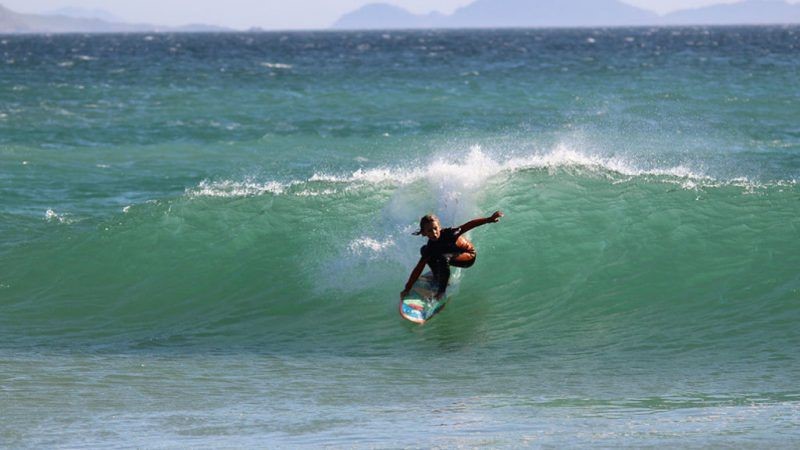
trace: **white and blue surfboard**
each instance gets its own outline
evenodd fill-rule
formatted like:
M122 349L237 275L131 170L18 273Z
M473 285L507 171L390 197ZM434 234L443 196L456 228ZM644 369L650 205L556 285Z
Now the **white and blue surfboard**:
M446 293L441 299L435 299L437 288L430 272L423 274L419 278L414 284L408 296L399 302L399 312L402 317L412 322L419 324L424 324L438 313L443 310L456 291L456 287L460 279L461 269L453 268Z

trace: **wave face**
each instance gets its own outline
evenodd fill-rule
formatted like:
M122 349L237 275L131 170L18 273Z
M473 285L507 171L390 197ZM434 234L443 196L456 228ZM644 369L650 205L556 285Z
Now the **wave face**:
M480 253L478 265L467 271L454 308L440 319L462 341L516 354L531 342L585 351L597 345L647 355L705 349L762 357L797 356L800 281L798 277L798 106L795 28L696 29L264 34L121 36L18 36L3 38L7 55L0 126L1 335L5 346L66 345L111 347L224 345L286 351L397 352L407 330L396 320L395 300L423 242L409 235L420 215L436 211L447 225L502 209L508 217L471 233Z
M638 167L636 162L587 154L562 147L547 152L503 157L476 147L439 156L417 166L359 168L353 172L314 171L303 179L238 178L203 179L178 194L128 205L107 216L95 217L55 206L32 218L11 214L7 224L29 234L4 245L3 326L6 343L51 342L99 345L227 345L301 351L397 351L404 331L394 312L396 298L424 242L410 234L419 215L435 210L446 224L458 224L498 208L508 217L470 233L480 253L479 264L467 270L454 308L441 321L453 325L467 342L492 336L484 345L504 347L507 352L519 352L531 342L548 342L557 347L612 346L619 351L648 354L710 348L766 358L784 353L797 338L799 277L796 271L799 188L790 180L753 183L742 178L720 180L688 167Z

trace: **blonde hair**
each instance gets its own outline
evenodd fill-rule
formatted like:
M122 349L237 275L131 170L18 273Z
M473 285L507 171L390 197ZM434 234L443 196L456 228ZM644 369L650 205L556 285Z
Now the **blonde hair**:
M425 226L430 223L439 222L438 216L431 214L427 214L420 219L419 226L419 230L411 234L414 235L422 235Z

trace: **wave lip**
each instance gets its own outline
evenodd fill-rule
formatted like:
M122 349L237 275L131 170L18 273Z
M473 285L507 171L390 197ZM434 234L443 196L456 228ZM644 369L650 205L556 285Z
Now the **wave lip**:
M373 169L359 169L348 175L335 175L324 173L315 173L306 181L311 182L346 183L364 183L373 184L390 183L403 185L411 183L419 179L424 172L420 169L405 170L396 168L375 168Z
M187 188L186 193L191 197L247 197L265 195L323 196L368 186L388 185L393 186L404 186L424 180L451 190L464 190L471 191L481 186L489 179L502 173L512 173L531 170L546 170L552 177L565 170L577 175L590 174L604 176L614 183L620 183L643 177L655 177L660 182L675 184L687 190L728 186L735 186L750 190L772 186L796 186L796 180L778 180L772 183L758 182L746 176L736 176L724 181L684 163L660 167L647 164L625 156L605 156L576 150L564 144L560 144L548 152L536 152L523 156L495 157L475 145L462 158L440 157L411 167L405 166L363 168L347 173L314 172L308 178L285 181L270 180L260 181L250 176L242 180L223 180L213 181L206 179L193 188Z
M608 157L580 152L561 144L552 151L547 153L539 153L528 156L512 158L505 162L505 166L511 171L530 169L544 169L553 170L563 168L585 168L595 171L604 171L632 177L641 176L666 176L698 180L714 180L714 178L683 165L679 165L661 168L643 168L627 158L621 157Z
M242 181L225 180L213 181L206 179L200 182L195 188L187 189L186 192L189 197L250 197L263 195L269 193L277 195L283 194L292 183L287 184L275 181L269 181L265 183L261 183L249 178Z

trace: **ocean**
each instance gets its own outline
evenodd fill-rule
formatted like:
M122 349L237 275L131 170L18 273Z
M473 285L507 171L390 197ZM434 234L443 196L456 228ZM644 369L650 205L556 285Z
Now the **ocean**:
M797 447L800 439L800 28L796 27L654 28L0 36L0 447L15 448L352 448ZM400 319L396 303L425 239L412 235L422 214L437 213L446 227L497 211L506 217L468 233L479 254L444 311L423 327Z

